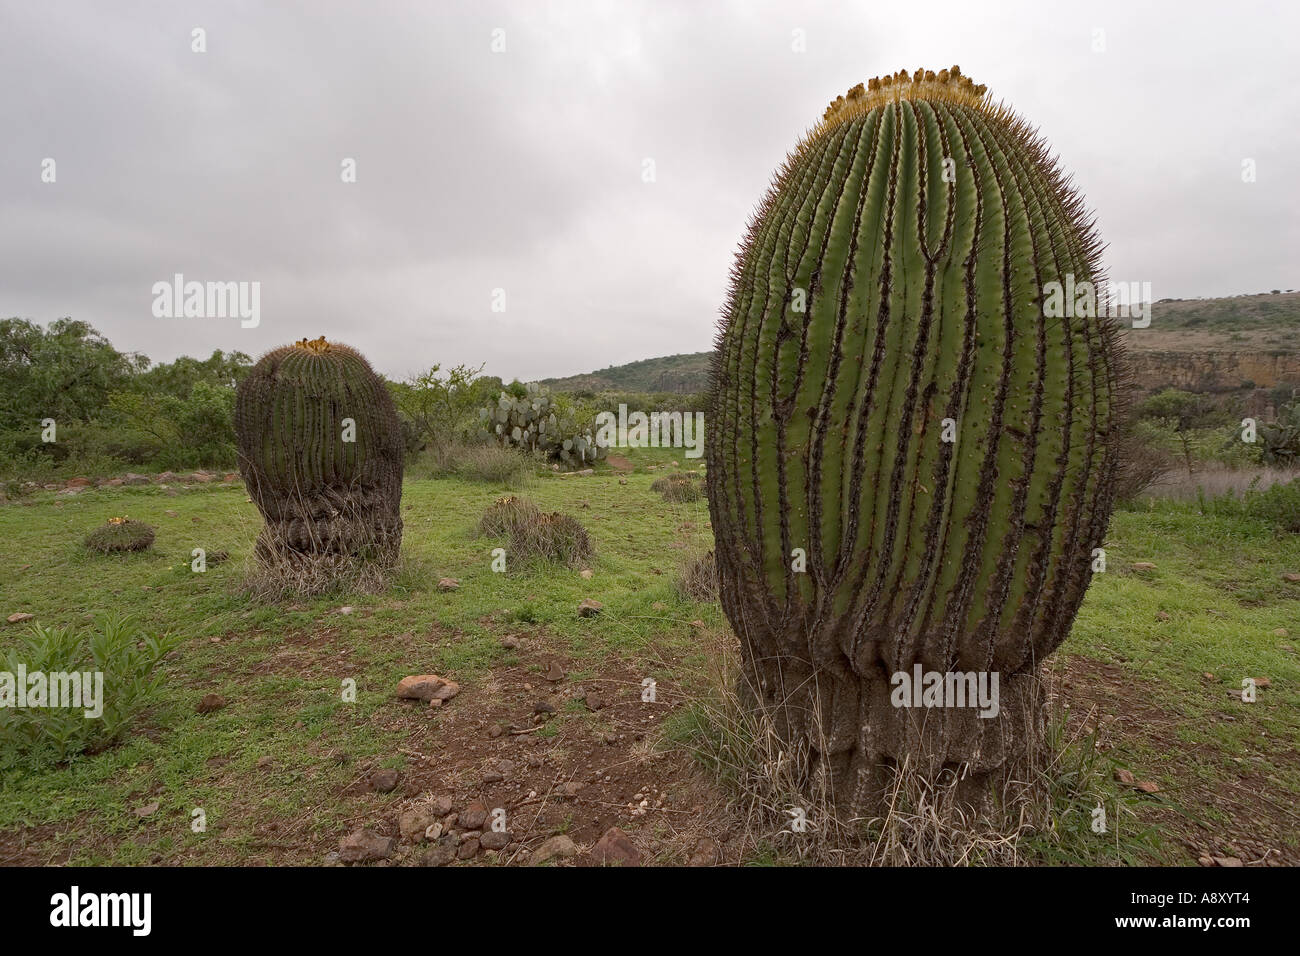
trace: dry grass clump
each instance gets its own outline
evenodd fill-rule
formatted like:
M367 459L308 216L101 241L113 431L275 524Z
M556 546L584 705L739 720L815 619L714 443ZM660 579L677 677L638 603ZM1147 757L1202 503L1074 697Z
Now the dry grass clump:
M147 523L125 517L113 517L105 524L91 531L83 542L88 549L102 553L141 551L151 547L155 539L155 529Z
M675 502L692 502L701 499L704 495L704 490L702 484L694 473L675 473L655 480L650 486L651 490L660 493L666 501Z
M587 558L593 553L590 537L583 525L571 516L560 513L537 514L530 519L517 522L510 530L508 552L515 561L537 559L573 566Z
M511 495L500 498L489 507L480 520L478 530L481 535L494 537L509 536L518 525L535 522L541 515L540 509L531 500Z
M675 583L675 587L679 595L687 600L699 602L717 601L719 587L716 563L714 552L711 550L703 554L699 554L689 557L684 564Z
M398 560L379 560L365 553L337 553L313 554L282 551L263 551L258 554L242 585L243 592L255 601L264 602L347 593L375 594L385 590L399 569Z

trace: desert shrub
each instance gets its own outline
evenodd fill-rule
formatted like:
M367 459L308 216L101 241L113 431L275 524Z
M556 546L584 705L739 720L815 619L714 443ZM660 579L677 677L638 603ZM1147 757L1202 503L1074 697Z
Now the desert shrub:
M92 531L85 539L85 546L94 551L107 553L145 550L152 546L155 539L155 531L153 527L144 522L124 517L115 517Z
M572 517L561 513L537 514L529 520L517 521L509 533L509 554L516 562L538 559L572 566L590 556L593 550L588 533L581 523Z
M1119 458L1115 495L1117 501L1125 502L1134 500L1144 491L1176 468L1177 464L1172 455L1153 439L1151 426L1144 422L1136 422L1127 428L1119 446Z
M513 488L522 487L533 470L533 462L518 450L484 442L462 442L431 447L422 454L412 470L415 474L429 478L458 478L464 480L498 484Z
M479 522L479 533L485 536L498 537L510 535L517 526L535 521L541 516L540 509L530 500L511 495L497 499L486 511Z
M651 490L660 493L666 501L675 502L690 502L699 500L704 494L702 483L698 481L698 477L694 473L669 474L651 483Z
M1244 499L1244 511L1247 516L1266 522L1276 530L1287 533L1300 533L1300 479L1296 479L1284 484L1276 484L1262 491L1253 489L1247 492Z
M675 587L679 595L686 600L700 602L710 602L718 599L718 578L714 552L711 550L703 554L699 554L689 557L684 564L675 583Z
M83 752L98 752L118 741L136 717L155 699L162 680L155 670L161 659L180 643L180 638L147 636L132 619L106 616L98 618L91 629L33 627L20 644L8 652L5 665L9 675L17 675L22 667L27 677L27 707L16 707L17 687L0 681L0 696L14 694L0 710L0 767L13 766L24 760L38 764L63 761ZM60 695L67 692L70 685L49 675L78 673L85 694L85 674L102 675L102 683L97 694L93 675L90 684L91 699L102 705L102 713L88 718L85 706L31 706L34 687L30 678L38 672L46 678L46 705L54 703L54 684L61 685Z

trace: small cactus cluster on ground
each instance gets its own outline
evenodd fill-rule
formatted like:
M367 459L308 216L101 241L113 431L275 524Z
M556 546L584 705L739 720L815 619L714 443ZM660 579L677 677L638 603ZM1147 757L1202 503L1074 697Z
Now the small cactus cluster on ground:
M573 566L594 553L590 537L584 526L571 516L560 513L545 513L531 500L515 496L506 496L495 501L481 517L478 528L479 533L486 536L508 538L507 555L510 562L538 559Z
M655 480L650 486L651 490L661 494L666 501L675 502L687 502L696 501L703 497L705 493L703 485L695 473L679 473L666 476Z
M485 536L497 537L510 535L515 527L535 520L542 515L537 505L530 500L516 496L510 495L498 499L489 507L480 520L479 533Z
M517 397L503 390L496 402L479 410L480 419L484 426L502 445L532 452L539 452L570 465L593 464L605 456L606 449L597 443L591 432L574 426L548 393L536 383L528 383L525 397Z
M155 538L155 529L147 523L125 517L115 517L109 519L107 523L93 530L85 539L85 546L94 551L106 553L146 550L153 545Z

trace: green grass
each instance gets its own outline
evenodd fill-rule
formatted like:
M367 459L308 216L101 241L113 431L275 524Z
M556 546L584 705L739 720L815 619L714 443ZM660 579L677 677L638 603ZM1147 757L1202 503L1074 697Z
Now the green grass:
M477 520L504 488L456 479L407 481L404 492L404 566L387 594L253 605L237 589L261 520L241 487L199 486L170 494L152 485L61 496L44 492L0 507L0 618L24 610L46 625L85 625L99 612L131 613L147 631L174 633L184 641L163 665L163 698L120 747L57 767L12 772L0 780L0 832L30 826L44 849L72 863L256 863L276 859L277 845L332 836L356 821L356 809L342 793L368 763L392 762L401 748L437 748L437 718L396 713L391 690L405 673L436 671L472 689L520 658L500 645L502 635L525 631L564 651L569 673L597 673L611 657L657 661L653 674L682 686L698 685L705 669L693 620L726 627L718 606L683 601L673 587L680 559L711 547L707 502L669 503L650 491L645 463L688 462L677 449L636 453L637 470L624 486L609 471L588 477L531 479L522 492L544 509L571 513L589 530L595 549L585 581L578 567L530 566L493 573L490 551L506 542L476 535ZM1086 672L1104 665L1122 674L1127 732L1112 733L1106 758L1160 784L1163 792L1142 807L1189 826L1222 824L1223 809L1205 795L1249 779L1267 782L1274 802L1290 808L1300 791L1300 657L1300 585L1283 582L1282 572L1300 570L1300 540L1244 518L1197 514L1196 506L1167 503L1151 511L1117 512L1106 540L1108 570L1096 578L1071 636L1056 661ZM95 556L81 546L86 531L119 514L148 522L158 530L150 552ZM1087 850L1083 839L1070 841L1063 861L1044 851L1043 862L1124 862L1160 858L1158 846ZM230 559L200 575L189 571L191 549L228 550ZM1248 675L1272 680L1248 705L1225 693ZM144 828L131 810L154 799L167 826ZM225 696L227 708L199 716L194 707L207 692ZM278 835L222 823L248 819L281 821ZM588 596L605 604L601 616L579 619L575 607ZM208 834L192 834L188 821L196 806L208 813ZM562 709L543 734L583 716L577 706ZM20 627L0 624L0 654L13 643ZM356 680L356 703L341 700L341 684ZM439 577L458 578L458 591L439 592ZM1135 561L1153 562L1153 572L1130 571ZM263 754L275 761L269 770L255 767ZM675 720L690 723L689 703Z

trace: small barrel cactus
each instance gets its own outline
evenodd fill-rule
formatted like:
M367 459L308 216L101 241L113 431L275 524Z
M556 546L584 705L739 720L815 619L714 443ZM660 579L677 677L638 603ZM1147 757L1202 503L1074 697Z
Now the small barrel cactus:
M151 547L155 539L155 529L147 523L123 516L110 518L106 523L93 530L86 538L84 544L91 550L103 553L109 553L146 550Z
M400 509L404 446L395 406L383 382L360 353L345 345L326 341L324 336L277 348L263 356L237 388L235 419L240 472L265 522L255 553L264 564L285 561L319 567L352 558L386 567L396 560L403 530Z
M1052 284L1102 284L1098 237L1077 196L1034 131L954 68L877 78L835 100L780 170L739 251L711 374L707 490L715 535L721 603L741 641L745 686L807 761L808 774L850 811L873 811L895 768L906 764L929 774L957 768L978 783L1022 749L1042 720L1031 691L1037 664L1064 640L1084 595L1109 517L1124 372L1115 332L1103 306L1058 318L1046 305ZM955 705L919 711L893 692L918 673L1000 676L997 715Z

